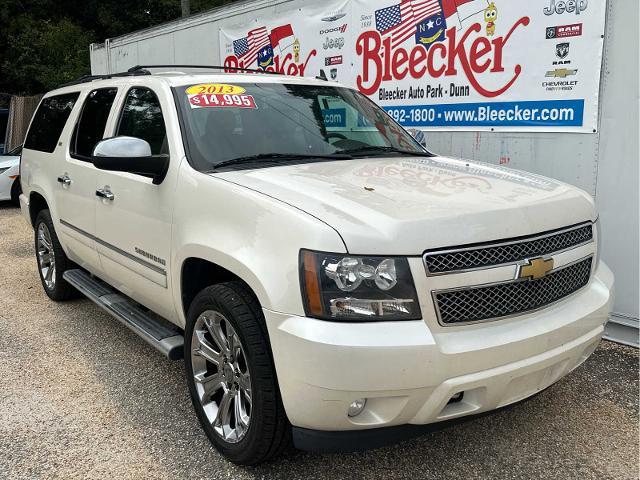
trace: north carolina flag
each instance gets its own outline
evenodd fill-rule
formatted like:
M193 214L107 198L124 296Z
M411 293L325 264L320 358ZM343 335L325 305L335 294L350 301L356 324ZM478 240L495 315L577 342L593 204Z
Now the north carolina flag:
M274 49L279 45L281 50L291 44L289 43L283 46L280 46L280 42L284 42L284 40L290 37L293 37L294 33L291 24L286 24L272 29L270 35L271 45Z
M442 8L446 19L455 14L458 15L460 23L464 20L472 16L485 10L489 2L486 0L441 0Z

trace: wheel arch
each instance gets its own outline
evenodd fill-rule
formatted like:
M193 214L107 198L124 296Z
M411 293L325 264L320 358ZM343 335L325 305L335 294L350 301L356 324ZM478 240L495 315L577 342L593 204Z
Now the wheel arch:
M242 281L255 297L260 305L264 306L267 301L266 292L259 280L251 274L249 268L234 260L221 261L210 255L188 255L180 262L178 287L179 297L180 313L185 323L189 307L195 296L203 289L209 286L230 281Z
M35 220L39 212L44 209L48 209L49 205L47 201L44 196L40 193L36 191L31 191L29 195L29 211L30 215L31 225L34 226Z
M21 180L19 174L13 181L11 185L10 192L11 200L16 203L20 203L18 198L22 190L21 185Z

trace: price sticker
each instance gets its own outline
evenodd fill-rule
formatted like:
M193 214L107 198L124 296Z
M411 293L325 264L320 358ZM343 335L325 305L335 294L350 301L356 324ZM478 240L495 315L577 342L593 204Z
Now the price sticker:
M247 90L244 88L236 85L224 84L217 83L215 84L200 84L191 86L186 89L186 94L190 95L201 94L244 94Z
M211 107L256 109L257 107L253 96L248 94L235 94L203 93L201 94L189 95L189 101L191 108L207 108Z

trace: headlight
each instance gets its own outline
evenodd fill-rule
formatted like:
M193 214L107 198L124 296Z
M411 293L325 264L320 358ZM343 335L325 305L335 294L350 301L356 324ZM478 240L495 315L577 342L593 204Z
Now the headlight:
M3 167L5 168L0 168L0 175L2 174L11 168L12 167Z
M329 320L358 321L415 320L421 318L420 310L407 259L398 257L367 257L339 254L324 253L301 250L301 283L306 314L312 317Z

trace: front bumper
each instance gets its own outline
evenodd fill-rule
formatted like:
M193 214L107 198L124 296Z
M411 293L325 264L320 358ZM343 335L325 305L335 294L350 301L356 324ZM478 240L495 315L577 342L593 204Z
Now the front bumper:
M8 171L0 174L0 201L11 200L11 189L14 181L15 180L9 177L13 174L10 173L12 169Z
M282 398L289 420L297 430L348 431L407 425L425 425L493 410L522 400L548 387L585 361L599 344L610 309L613 291L613 274L601 261L588 286L564 300L543 310L509 319L471 326L436 329L428 327L426 321L363 323L337 323L265 311ZM346 416L349 404L360 397L368 399L364 411L353 418ZM450 399L459 392L464 392L462 400L451 404Z

